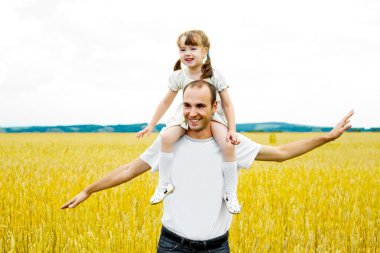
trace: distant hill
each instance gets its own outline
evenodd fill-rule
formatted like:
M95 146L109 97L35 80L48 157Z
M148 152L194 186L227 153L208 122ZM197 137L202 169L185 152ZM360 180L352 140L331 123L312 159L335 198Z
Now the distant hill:
M266 122L264 123L253 123L239 124L237 127L239 132L326 132L331 130L333 128L329 127L321 127L302 125L292 124L280 122Z
M10 127L0 128L0 133L39 133L52 132L71 133L76 132L80 133L109 132L121 133L128 132L138 132L148 124L144 123L139 124L119 125L80 125L58 126L39 126L17 127ZM237 124L237 131L240 132L326 132L331 130L331 127L322 127L302 125L292 124L280 122L266 122L262 123L251 123ZM350 129L350 131L357 132L380 132L380 127L366 129L364 128L356 128ZM155 129L155 131L159 131L166 125L162 124L158 124Z
M14 127L0 128L0 132L13 133L21 133L28 132L33 133L54 132L71 133L75 132L82 133L105 132L137 132L144 128L148 124L142 123L140 124L118 125L79 125L57 126L40 126L18 127ZM160 124L156 126L155 131L159 131L166 125Z

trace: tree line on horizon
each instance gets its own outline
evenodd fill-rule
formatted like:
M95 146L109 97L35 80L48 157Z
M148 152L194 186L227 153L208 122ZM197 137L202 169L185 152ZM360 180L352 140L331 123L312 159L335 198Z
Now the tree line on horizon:
M96 125L92 124L84 125L52 126L37 126L15 127L10 127L0 128L0 133L45 133L49 132L54 133L94 133L99 132L122 133L129 133L138 132L148 124L144 123L139 124L117 125ZM237 131L240 132L326 132L330 131L333 127L325 127L301 125L278 122L266 122L264 123L251 123L237 124ZM355 132L380 132L380 127L375 127L371 128L352 128L348 131ZM154 130L158 132L166 125L164 124L158 124Z

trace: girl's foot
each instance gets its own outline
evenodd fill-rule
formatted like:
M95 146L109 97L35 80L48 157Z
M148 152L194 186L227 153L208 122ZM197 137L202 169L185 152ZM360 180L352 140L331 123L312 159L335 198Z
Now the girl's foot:
M239 203L238 199L236 195L236 193L224 193L223 198L225 200L227 209L231 214L239 214L241 211L241 207Z
M173 185L169 183L166 187L157 187L153 195L150 200L150 204L154 205L160 203L166 196L174 191L174 187Z

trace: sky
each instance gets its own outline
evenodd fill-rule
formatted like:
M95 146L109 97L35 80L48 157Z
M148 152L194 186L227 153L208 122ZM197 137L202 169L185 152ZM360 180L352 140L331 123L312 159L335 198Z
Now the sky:
M210 52L213 67L221 72L230 86L229 91L235 110L237 123L277 121L300 124L322 126L333 126L352 109L356 110L352 121L353 127L375 127L380 125L380 2L376 0L342 0L298 1L294 0L244 1L206 1L142 0L138 1L110 0L53 1L49 0L15 0L0 2L0 127L18 126L92 124L127 124L149 122L156 107L168 90L168 78L178 57L177 38L182 32L193 29L203 30L211 41ZM173 104L161 120L163 124L174 112L183 96L178 94Z

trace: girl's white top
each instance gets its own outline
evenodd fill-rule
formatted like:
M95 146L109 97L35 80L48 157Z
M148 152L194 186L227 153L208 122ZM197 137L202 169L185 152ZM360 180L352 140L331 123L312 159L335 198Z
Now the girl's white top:
M213 76L203 80L208 82L214 86L218 92L216 97L217 105L217 111L213 115L212 120L219 122L226 126L228 126L225 114L222 105L221 99L219 93L223 90L230 87L226 83L225 79L221 75L221 74L213 68ZM195 80L190 79L187 75L184 69L179 69L181 70L174 71L169 78L169 88L174 91L183 90L185 86ZM184 128L184 129L188 129L188 125L183 116L183 104L181 103L178 107L174 115L170 117L166 125L168 127L178 125Z

